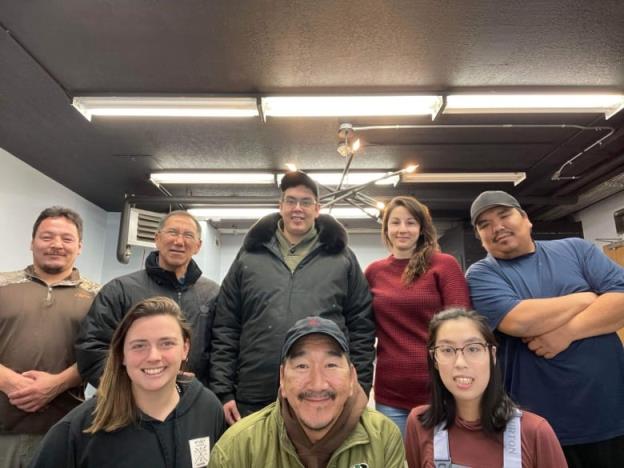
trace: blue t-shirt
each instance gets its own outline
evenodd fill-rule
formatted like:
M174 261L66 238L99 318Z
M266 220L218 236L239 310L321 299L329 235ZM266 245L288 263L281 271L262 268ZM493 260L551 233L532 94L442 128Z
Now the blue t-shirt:
M497 331L499 363L502 367L506 387L514 400L527 409L545 417L553 427L562 445L589 443L608 439L624 434L624 348L616 332L575 341L565 350L552 359L545 359L534 354L520 339ZM486 316L491 327L495 329L507 313L521 301L527 299L557 297L574 293L591 291L600 294L608 292L624 292L624 270L599 251L597 247L581 239L571 238L551 241L536 241L536 252L509 260L495 259L490 255L471 266L466 273L473 305L477 311Z

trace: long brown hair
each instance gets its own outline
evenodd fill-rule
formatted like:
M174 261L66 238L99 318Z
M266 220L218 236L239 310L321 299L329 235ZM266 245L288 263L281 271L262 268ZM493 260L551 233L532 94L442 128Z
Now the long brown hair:
M393 246L388 236L388 224L392 212L396 207L403 206L417 220L420 226L420 234L409 261L402 275L402 281L405 286L409 285L416 279L427 271L433 253L439 250L439 246L437 240L437 233L428 208L416 199L408 196L396 196L385 206L382 224L382 239L389 250L392 250Z
M119 324L114 333L112 338L104 371L97 392L97 399L93 422L84 432L93 433L100 431L110 432L127 426L138 420L138 410L132 392L132 383L123 364L124 358L124 342L131 325L137 320L141 318L159 315L168 315L173 317L180 326L184 342L190 343L191 334L190 329L186 323L179 307L172 299L165 297L153 297L139 302L132 307Z

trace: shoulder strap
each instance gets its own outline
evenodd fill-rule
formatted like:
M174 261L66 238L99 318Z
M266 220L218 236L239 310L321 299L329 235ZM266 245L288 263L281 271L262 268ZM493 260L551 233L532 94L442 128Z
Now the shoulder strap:
M508 423L504 432L503 440L504 448L504 461L503 468L522 468L521 458L521 419L522 411L515 409L514 414ZM434 462L435 468L452 468L452 465L447 431L444 427L444 423L440 423L434 429L433 448Z
M504 441L504 468L522 468L521 458L521 418L522 412L515 408L514 414L507 424L503 437Z
M439 423L434 429L433 447L434 463L436 468L451 468L451 463L448 436L448 432L444 427L444 423Z

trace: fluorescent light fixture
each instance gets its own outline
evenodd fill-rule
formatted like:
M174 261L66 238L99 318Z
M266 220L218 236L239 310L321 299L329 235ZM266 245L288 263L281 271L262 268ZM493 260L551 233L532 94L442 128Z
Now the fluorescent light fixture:
M247 97L112 97L102 96L98 97L85 96L73 98L72 105L90 121L93 116L130 116L153 117L255 117L259 115L256 99Z
M365 214L361 209L354 207L335 207L331 209L331 213L330 212L329 208L322 208L320 213L326 214L330 213L332 216L338 219L356 219L369 218L368 214L375 217L378 217L380 213L378 209L368 207L364 208Z
M485 113L575 113L590 112L605 113L605 118L609 118L624 107L624 95L614 94L484 94L480 95L464 94L460 95L448 95L444 114Z
M516 186L526 179L526 172L482 172L480 173L408 173L402 175L402 183L472 183L495 182L507 182L512 183Z
M193 208L188 210L192 215L199 219L204 220L208 219L216 221L231 219L250 219L255 220L269 214L277 212L278 208L267 208L257 207L251 208L229 207L220 207L216 208ZM338 207L331 210L331 215L339 219L355 219L368 218L367 214L354 207ZM365 208L366 212L375 217L379 216L379 210L374 208ZM329 208L324 208L320 211L325 214L329 212Z
M442 97L433 95L425 96L404 95L404 96L273 96L260 98L264 115L274 117L336 117L359 116L397 116L430 115L434 119L442 105Z
M385 176L389 172L359 172L349 171L343 183L343 187L362 185ZM321 185L334 186L338 185L342 176L342 172L307 172L307 175ZM377 181L374 185L396 185L400 180L399 174L382 180ZM279 185L284 174L277 174L277 184Z
M278 211L277 207L273 208L263 207L250 207L246 208L236 207L220 207L216 208L193 208L188 210L192 215L199 219L209 219L215 221L219 221L225 219L258 219L264 216Z
M149 180L156 185L163 184L259 184L275 184L275 174L268 172L195 172L190 171L182 172L164 172L152 173Z

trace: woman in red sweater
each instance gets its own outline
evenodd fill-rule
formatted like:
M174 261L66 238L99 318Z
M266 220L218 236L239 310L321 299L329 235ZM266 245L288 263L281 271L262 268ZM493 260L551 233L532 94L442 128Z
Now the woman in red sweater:
M430 322L429 355L429 368L432 378L432 396L430 405L415 408L408 417L405 439L406 453L409 468L434 468L438 466L459 466L487 468L567 468L567 463L554 431L545 419L533 413L519 410L504 391L499 369L496 365L496 340L484 317L473 311L455 308L438 313Z
M401 196L391 200L384 211L382 227L382 238L392 255L374 262L368 266L365 273L372 293L378 341L376 370L374 386L376 408L395 421L403 433L410 408L429 402L429 383L426 342L429 322L435 313L451 306L470 307L469 291L461 269L455 258L439 251L436 232L431 216L427 207L414 198Z

